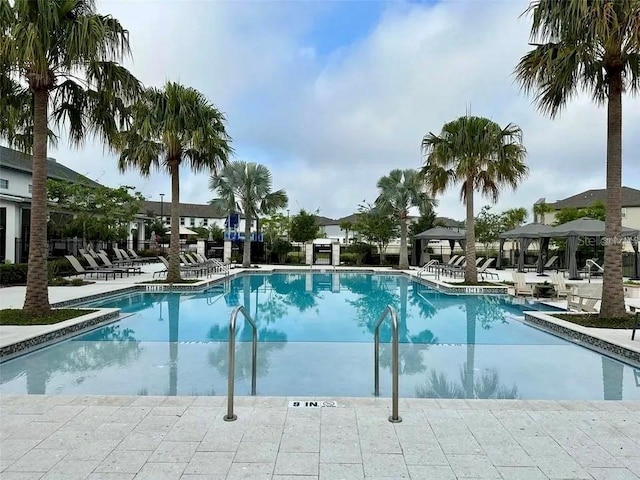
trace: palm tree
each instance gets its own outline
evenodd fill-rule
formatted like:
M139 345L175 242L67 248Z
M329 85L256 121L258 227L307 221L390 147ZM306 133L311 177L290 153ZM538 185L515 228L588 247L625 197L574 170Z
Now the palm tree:
M452 185L462 183L460 194L463 201L466 205L466 259L465 282L477 283L473 195L476 190L496 202L503 186L511 186L514 190L529 171L524 162L526 151L522 143L522 131L517 125L509 124L504 128L487 118L471 116L465 116L444 125L440 136L430 132L423 138L422 148L426 158L425 165L422 170L426 184L433 195L444 192Z
M288 197L283 189L272 192L272 174L266 166L254 163L241 161L234 161L224 167L220 173L212 175L210 181L210 189L215 191L220 196L211 201L211 205L219 212L242 212L245 217L245 224L243 262L243 267L247 268L251 266L250 254L251 242L251 228L252 220L261 214L268 215L286 207L288 203Z
M550 205L543 201L538 203L534 204L533 211L537 221L540 223L545 224L545 217L546 213L549 213L553 211L553 209Z
M503 212L502 216L505 228L508 230L514 229L518 227L524 223L527 219L528 215L527 209L523 207L518 207L509 209Z
M124 68L117 63L129 55L129 34L115 18L96 13L94 2L90 0L57 0L43 1L21 0L0 0L0 30L2 34L0 45L0 96L10 108L2 113L3 119L0 123L0 137L4 138L13 146L33 155L31 213L27 286L24 307L26 313L34 315L46 314L50 309L47 278L47 221L46 164L48 141L50 135L49 120L69 134L69 142L76 146L82 144L88 132L110 144L116 129L125 125L127 104L136 97L140 89L139 82Z
M145 90L141 98L132 108L132 126L119 136L118 147L120 151L119 167L121 171L131 168L138 170L142 176L149 176L152 168L166 170L171 177L171 222L169 267L167 274L167 282L180 282L179 237L180 167L184 160L193 172L210 171L216 172L221 166L226 165L232 150L224 124L224 115L197 90L169 81L162 90L151 88Z
M398 219L400 226L400 246L399 269L409 269L407 246L407 220L410 207L418 207L421 211L433 207L434 202L424 191L423 177L415 169L394 169L388 175L379 179L377 186L380 192L375 202L375 206L383 213L393 215Z
M602 305L600 311L601 317L620 317L626 315L622 279L621 210L622 140L622 92L637 93L640 89L640 0L567 0L560 2L553 0L539 0L532 3L525 13L533 13L532 40L540 42L520 60L515 72L525 91L538 90L536 101L540 110L554 118L572 97L582 90L590 91L597 104L607 104L607 152L605 237L610 240L605 244Z

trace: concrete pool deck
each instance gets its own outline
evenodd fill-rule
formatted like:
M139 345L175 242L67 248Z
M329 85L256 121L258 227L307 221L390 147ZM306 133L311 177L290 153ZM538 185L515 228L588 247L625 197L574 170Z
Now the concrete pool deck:
M339 406L323 408L289 408L290 397L237 397L237 422L223 422L225 397L21 396L8 395L0 397L0 477L4 480L31 479L108 480L323 480L394 479L436 480L493 478L508 480L566 479L627 480L640 478L640 402L612 402L400 399L401 424L388 423L390 399L333 398Z
M563 479L623 480L640 478L640 401L576 401L400 399L401 424L387 422L391 403L389 398L335 398L338 408L289 407L289 401L305 399L281 397L236 397L237 422L224 422L226 396L201 397L0 395L0 479L5 480L47 479L84 480L238 480L242 479L291 480L414 479L431 480L495 478L508 480ZM50 287L51 303L125 289L148 278L159 265L142 266L146 274L79 287ZM24 298L24 287L10 287L0 290L0 308L20 308ZM0 327L0 337L10 328L27 327ZM298 267L299 272L309 273L309 267ZM268 267L253 272L272 270Z

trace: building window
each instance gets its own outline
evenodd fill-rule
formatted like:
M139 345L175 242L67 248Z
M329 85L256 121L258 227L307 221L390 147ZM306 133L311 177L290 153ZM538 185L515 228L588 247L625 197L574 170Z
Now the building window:
M180 225L183 226L185 225L185 219L184 217L180 217Z
M208 219L204 219L203 221L203 225L206 226L208 226Z
M8 189L9 181L5 179L0 179L0 188L4 189Z
M621 216L622 218L626 218L626 208L622 208L621 211Z
M195 227L195 218L191 218L190 221L190 225L191 227Z

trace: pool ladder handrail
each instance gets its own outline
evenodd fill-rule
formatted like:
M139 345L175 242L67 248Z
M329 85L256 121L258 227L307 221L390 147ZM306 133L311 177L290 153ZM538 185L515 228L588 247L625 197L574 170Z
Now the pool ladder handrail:
M374 395L379 397L379 330L382 323L388 316L391 318L392 330L392 388L392 415L387 419L392 423L398 423L402 422L402 418L398 415L399 391L398 393L399 373L398 342L398 322L396 310L392 306L387 305L376 322L374 332Z
M228 363L229 367L228 376L227 409L227 413L223 418L224 421L234 421L238 418L234 413L234 391L235 369L235 341L236 325L238 314L242 313L246 321L248 321L252 327L253 331L252 342L252 378L251 395L256 396L257 352L257 326L242 304L233 310L230 317L229 332L229 352Z

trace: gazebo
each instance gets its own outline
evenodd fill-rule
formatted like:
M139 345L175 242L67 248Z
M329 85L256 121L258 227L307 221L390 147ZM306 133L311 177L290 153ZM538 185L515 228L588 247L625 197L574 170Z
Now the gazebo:
M518 271L524 271L525 253L532 241L538 240L540 244L539 253L537 261L537 271L540 275L544 274L544 263L543 252L548 251L550 237L544 236L554 230L551 226L535 222L523 225L509 231L500 234L499 251L496 268L500 269L505 240L518 240L521 253L518 260Z
M570 279L579 279L576 257L578 245L578 238L583 237L601 239L605 237L605 222L585 217L562 224L552 228L551 231L544 234L544 238L567 238L567 255L569 275ZM622 227L621 237L631 241L635 254L635 276L640 275L640 266L638 260L639 253L638 248L638 230L626 227Z
M435 227L422 232L414 236L414 240L419 240L420 242L419 252L423 253L424 247L423 241L427 243L432 240L448 240L452 252L457 241L463 250L465 250L466 244L466 230L455 230L444 227ZM417 260L420 264L421 257L421 253Z

